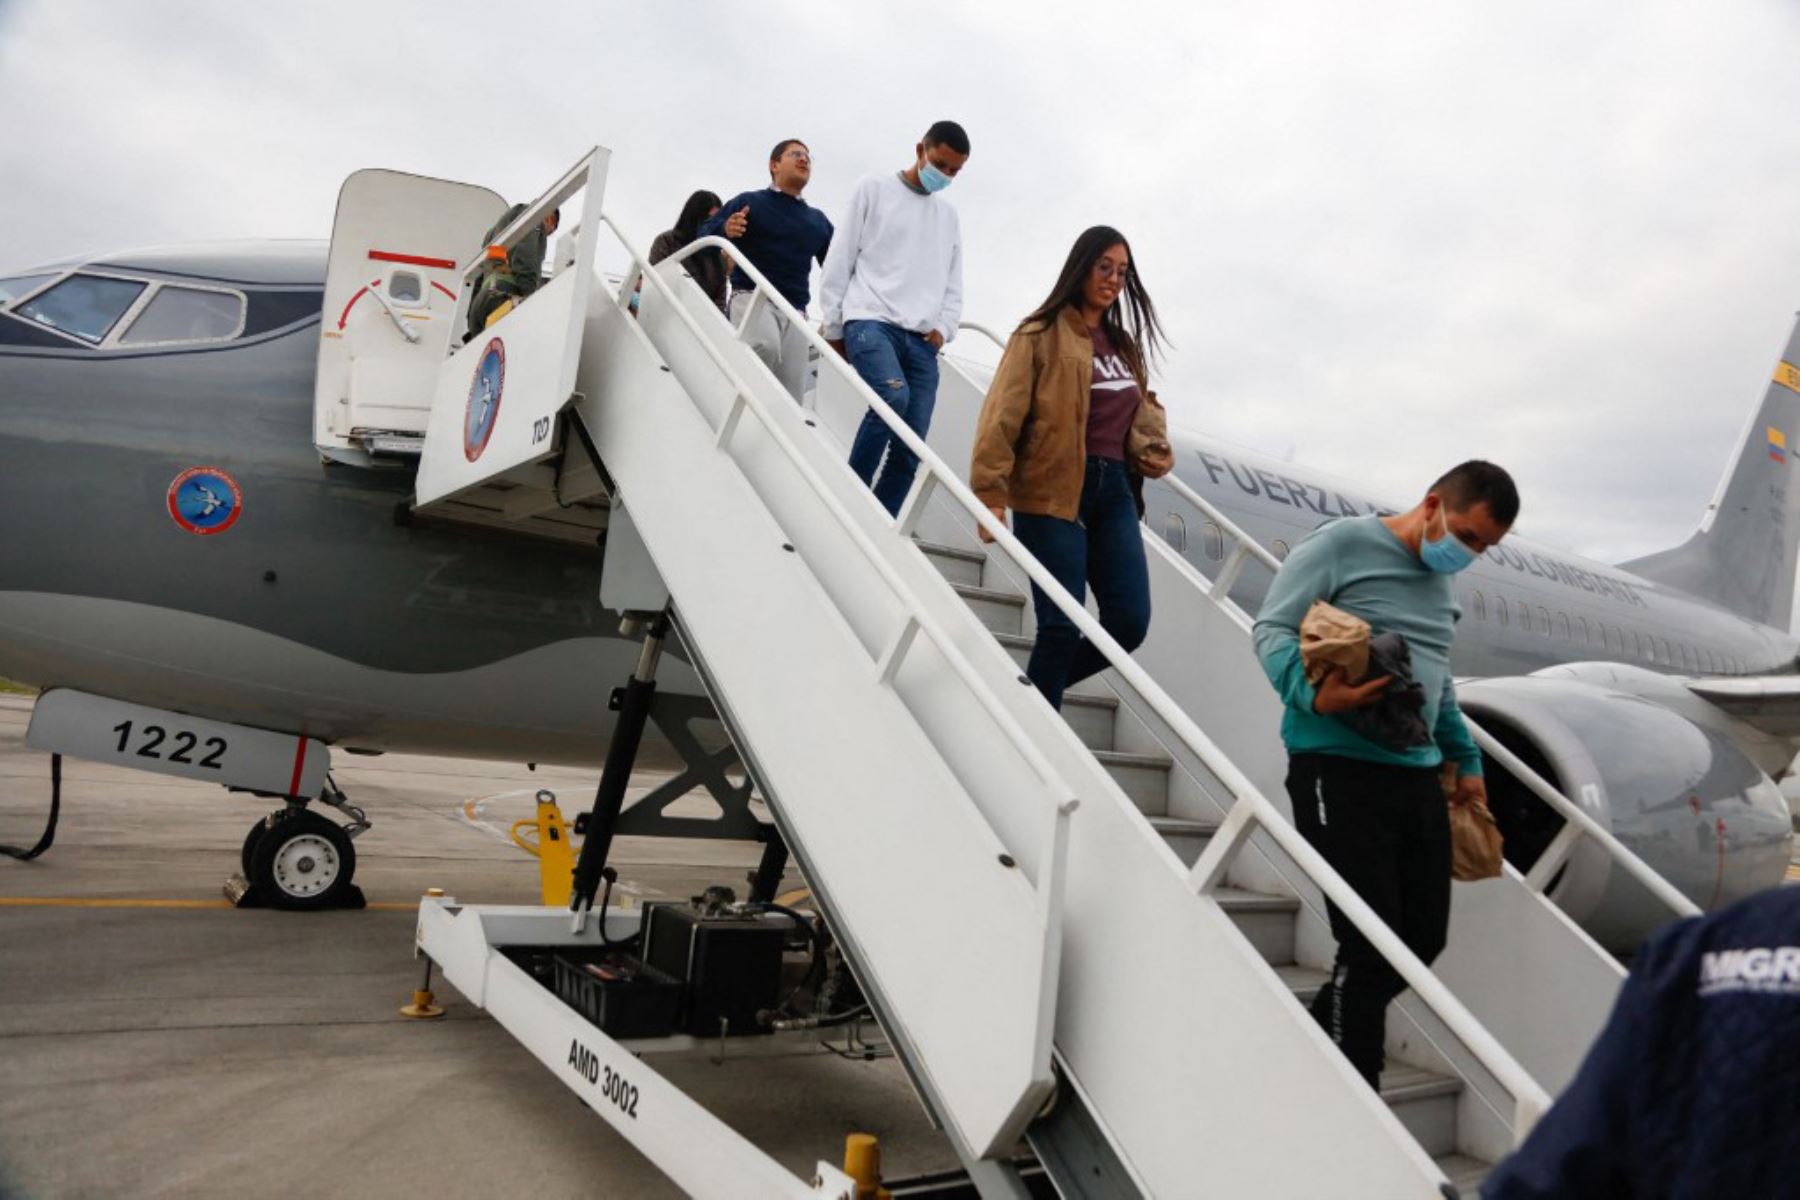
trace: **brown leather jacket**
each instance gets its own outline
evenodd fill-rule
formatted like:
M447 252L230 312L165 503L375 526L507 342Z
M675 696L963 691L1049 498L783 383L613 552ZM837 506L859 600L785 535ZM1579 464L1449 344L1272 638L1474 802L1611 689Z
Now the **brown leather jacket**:
M1070 520L1077 518L1086 470L1086 438L1093 368L1093 344L1077 310L1068 308L1047 328L1015 331L1008 342L978 419L970 475L970 487L984 504ZM1127 437L1127 459L1133 462L1150 443L1167 441L1166 413L1141 376L1137 381L1143 398ZM1137 492L1142 483L1133 464L1133 491Z

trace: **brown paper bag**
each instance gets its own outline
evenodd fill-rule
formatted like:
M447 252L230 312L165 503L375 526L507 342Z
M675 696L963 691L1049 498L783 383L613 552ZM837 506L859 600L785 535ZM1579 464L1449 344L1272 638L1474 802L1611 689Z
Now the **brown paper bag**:
M1368 671L1370 628L1367 622L1320 599L1311 604L1300 625L1300 651L1305 672L1309 681L1317 685L1332 667L1341 668L1345 680L1352 683L1360 682Z
M1502 874L1503 852L1503 838L1486 804L1471 802L1449 808L1452 849L1452 877L1459 881L1473 881L1497 877Z

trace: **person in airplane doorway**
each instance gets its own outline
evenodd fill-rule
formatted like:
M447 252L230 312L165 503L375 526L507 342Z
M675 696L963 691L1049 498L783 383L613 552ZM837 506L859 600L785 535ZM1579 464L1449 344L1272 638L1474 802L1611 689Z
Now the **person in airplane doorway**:
M770 186L736 195L700 226L700 236L725 236L740 246L743 259L754 265L802 316L810 300L810 273L812 261L825 261L834 230L826 216L800 198L810 178L812 161L806 144L792 137L776 144L769 157ZM804 396L809 358L808 342L802 330L766 304L759 306L747 340L757 355L798 402ZM754 285L740 267L734 266L730 278L733 293L728 307L731 321L742 322Z
M1109 226L1094 226L1078 236L1048 297L1010 336L979 416L970 471L970 487L999 522L1011 507L1015 535L1080 604L1092 586L1102 627L1128 651L1141 644L1150 623L1149 585L1140 528L1142 479L1162 477L1174 465L1163 408L1147 385L1147 368L1162 339L1153 304L1136 271L1125 236ZM1034 584L1032 592L1038 630L1026 673L1053 707L1059 709L1066 688L1106 668L1105 657Z
M554 210L535 228L525 233L511 249L502 253L491 243L527 209L526 204L515 204L483 234L482 245L487 248L488 257L476 280L468 311L468 341L538 289L543 282L542 270L549 237L555 233L560 221L560 209Z
M1256 654L1284 705L1281 732L1290 760L1286 783L1297 828L1385 924L1427 965L1441 952L1447 935L1452 865L1448 809L1438 769L1449 758L1459 770L1450 805L1486 800L1481 756L1458 707L1448 661L1458 611L1449 578L1503 539L1518 515L1519 497L1509 473L1493 464L1473 459L1454 468L1431 485L1422 501L1404 514L1340 519L1326 523L1295 545L1271 584L1253 629ZM1368 622L1374 631L1400 633L1410 648L1414 677L1423 689L1428 742L1406 750L1393 750L1361 736L1336 715L1376 703L1390 678L1350 681L1336 668L1315 686L1307 677L1299 645L1299 627L1310 605L1319 598ZM1333 973L1312 1004L1313 1015L1361 1075L1377 1088L1384 1059L1385 1011L1404 987L1401 977L1335 905L1328 905L1329 924L1338 944Z
M915 160L903 170L866 176L856 185L843 226L838 230L824 264L820 294L824 336L921 439L928 433L938 385L938 352L956 335L962 304L962 263L959 223L955 209L937 193L949 187L969 158L970 142L961 125L947 120L934 123L915 147ZM872 409L864 418L853 441L848 463L890 513L897 514L914 478L919 461Z
M652 265L661 262L698 239L701 225L721 209L721 199L711 191L697 190L687 198L673 227L656 236L647 255ZM723 311L727 306L727 267L722 254L716 250L698 251L686 259L683 266L701 289Z
M1776 1197L1800 1195L1800 1089L1793 1084L1794 1048L1800 1037L1800 887L1772 887L1713 914L1672 923L1654 935L1637 954L1610 1016L1570 1084L1516 1152L1498 1165L1480 1187L1484 1200L1548 1200L1565 1197L1654 1198Z

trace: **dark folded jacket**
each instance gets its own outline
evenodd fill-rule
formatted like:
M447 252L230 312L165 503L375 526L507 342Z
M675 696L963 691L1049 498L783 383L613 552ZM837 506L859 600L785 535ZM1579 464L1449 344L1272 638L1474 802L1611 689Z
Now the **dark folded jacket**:
M1372 635L1369 641L1369 665L1365 680L1387 676L1393 678L1377 702L1366 707L1338 714L1339 718L1363 737L1387 749L1399 751L1431 743L1432 736L1423 716L1425 697L1423 688L1413 677L1409 645L1401 634L1389 632Z

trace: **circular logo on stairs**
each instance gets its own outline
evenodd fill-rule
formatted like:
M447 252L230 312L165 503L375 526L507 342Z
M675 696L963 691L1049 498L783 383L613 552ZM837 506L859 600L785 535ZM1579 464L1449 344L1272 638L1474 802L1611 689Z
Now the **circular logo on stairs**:
M465 458L473 463L481 456L493 432L501 402L505 375L505 352L502 340L497 337L490 340L478 361L471 384L465 415L464 440Z
M177 475L167 490L167 508L172 519L184 530L201 536L222 533L233 525L241 514L242 496L238 485L230 475L214 466L193 467Z

